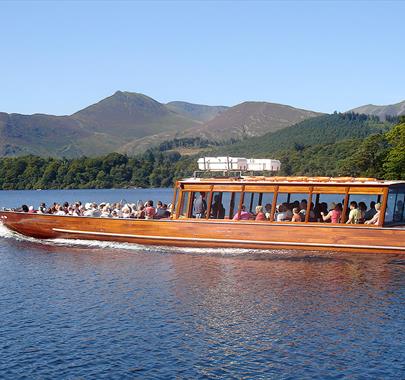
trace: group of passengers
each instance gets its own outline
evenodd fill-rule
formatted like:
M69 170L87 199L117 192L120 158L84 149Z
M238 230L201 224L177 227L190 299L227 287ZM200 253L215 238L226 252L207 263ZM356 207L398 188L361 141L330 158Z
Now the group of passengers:
M381 204L371 201L369 210L364 202L351 201L346 224L378 224L380 212ZM343 211L342 203L338 203L332 202L329 206L325 201L314 206L314 203L310 203L308 221L311 222L320 222L341 223ZM303 222L306 220L306 215L308 211L308 202L304 199L300 202L296 201L292 203L283 203L277 206L275 211L274 220L280 222L284 221ZM256 210L256 220L261 220L260 209L261 206L257 206ZM271 208L271 205L266 205L266 209ZM271 214L268 212L267 220ZM258 214L260 219L257 219Z
M282 203L276 206L273 220L277 222L284 222L288 221L295 222L304 222L309 211L308 222L320 222L341 223L343 211L342 203L336 203L332 202L329 206L326 202L319 203L315 206L312 202L308 210L308 201L304 199L299 202L298 200L291 203L287 202ZM346 224L378 224L381 206L382 204L371 201L369 210L364 202L351 201ZM243 203L240 211L235 213L232 220L252 220L261 221L270 220L273 206L269 203L264 206L260 205L256 206L254 212L249 212ZM210 217L217 219L225 219L225 209L221 202L221 198L217 193L214 197L210 212ZM194 200L194 214L196 218L201 218L206 216L207 206L205 193L201 192L199 197Z
M20 211L29 213L50 214L64 216L80 216L110 218L160 219L165 218L170 218L174 209L173 205L168 205L158 201L155 207L153 200L145 202L139 201L135 204L119 202L115 203L87 203L83 204L79 201L72 203L67 202L60 204L55 202L52 206L48 207L42 202L36 211L33 206L22 205ZM320 222L341 223L343 210L342 203L331 203L329 207L325 201L314 206L312 202L308 210L308 202L304 199L300 201L285 202L276 206L273 220L277 222L304 222L309 211L308 222ZM346 224L379 224L381 204L371 201L369 210L364 202L351 201ZM255 207L254 213L248 211L243 203L240 211L234 214L233 220L252 220L261 221L270 220L272 212L272 204L268 203L264 206L260 205ZM207 205L205 194L200 192L200 196L195 199L193 209L195 218L204 218L207 214ZM226 210L221 202L221 197L217 193L214 197L210 212L210 217L216 219L224 219Z
M368 211L364 202L359 202L359 204L353 200L350 204L350 210L347 222L347 224L378 224L380 216L381 204L373 202L370 203L370 208Z
M160 201L154 206L154 201L150 200L146 202L139 201L136 203L125 203L121 202L113 203L107 203L103 202L99 204L95 203L87 203L83 204L80 201L72 203L65 202L62 204L56 202L48 208L45 203L41 203L37 210L32 206L22 205L20 211L29 213L48 214L63 216L81 216L90 217L113 218L157 219L170 218L173 208L171 204L167 205Z
M381 205L372 201L368 210L364 202L358 203L354 201L350 203L350 211L346 224L378 224ZM314 206L312 202L309 209L309 213L308 222L321 222L340 223L342 218L343 208L342 203L336 203L332 202L329 207L325 201ZM276 206L274 217L274 221L281 222L287 221L296 222L305 222L308 209L308 205L306 200L302 200L301 202L297 201L290 203L285 202ZM266 220L270 220L272 204L266 204L263 209L262 205L256 206L254 215L247 212L245 205L242 205L242 209L240 214L237 213L233 218L235 220L243 219Z
M304 198L301 202L297 201L290 203L286 202L278 205L275 210L274 221L281 222L285 221L298 222L304 222L309 211L308 221L311 222L320 222L341 223L343 211L342 203L337 203L333 202L329 205L325 202L320 203L315 206L313 202L308 209L308 202ZM381 205L380 203L371 202L369 210L364 202L351 201L348 216L347 224L378 224ZM255 220L264 220L263 215L263 210L262 206L256 206ZM270 219L271 209L271 205L269 204L264 207L268 211L265 213L266 219Z

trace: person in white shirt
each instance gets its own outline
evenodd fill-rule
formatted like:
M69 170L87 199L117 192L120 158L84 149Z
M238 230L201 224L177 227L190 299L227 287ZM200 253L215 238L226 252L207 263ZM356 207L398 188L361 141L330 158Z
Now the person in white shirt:
M380 212L381 208L381 204L380 203L376 203L378 204L375 204L375 208L376 212L372 218L372 219L365 221L365 224L373 224L377 225L379 224Z
M278 222L287 221L289 220L288 217L287 211L284 205L282 204L281 203L278 207L278 212L276 217L276 221Z
M55 205L56 213L55 211L54 215L62 216L66 215L65 211L63 211L63 210L60 205L61 204L57 204Z

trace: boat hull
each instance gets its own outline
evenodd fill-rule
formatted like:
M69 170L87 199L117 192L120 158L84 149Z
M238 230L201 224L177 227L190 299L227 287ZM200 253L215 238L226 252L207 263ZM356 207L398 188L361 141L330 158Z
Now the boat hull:
M321 223L273 223L265 222L193 219L174 219L150 220L97 218L22 213L5 211L0 213L0 220L8 228L24 235L40 239L56 239L54 238L112 241L152 245L163 245L185 247L222 247L256 249L295 249L340 251L368 253L400 253L405 254L405 228L385 228L356 225L352 226Z

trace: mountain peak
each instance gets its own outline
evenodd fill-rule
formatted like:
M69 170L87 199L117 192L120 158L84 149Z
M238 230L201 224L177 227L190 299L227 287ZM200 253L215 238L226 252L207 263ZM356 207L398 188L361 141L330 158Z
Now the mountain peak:
M150 98L149 97L141 93L134 92L128 91L117 90L112 96L126 96L130 97L133 96L138 97L136 96L146 97Z
M143 94L125 91L116 91L114 94L73 114L72 117L80 122L93 132L107 135L113 135L119 139L138 138L163 132L177 130L181 131L186 128L194 126L197 122L187 119L171 110L163 104Z
M114 99L124 100L126 99L131 100L141 99L161 104L152 98L144 94L140 93L125 91L118 90L112 95L100 101L113 98Z

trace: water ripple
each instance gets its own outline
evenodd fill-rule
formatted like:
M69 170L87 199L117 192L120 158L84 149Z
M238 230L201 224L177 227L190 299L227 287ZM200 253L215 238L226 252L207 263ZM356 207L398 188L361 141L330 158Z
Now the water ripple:
M328 252L270 251L185 249L153 247L148 248L133 244L57 240L41 241L20 236L2 227L0 231L0 379L51 379L60 378L113 379L158 378L314 379L369 378L398 379L404 376L405 344L403 325L405 287L404 262L400 255L357 255Z

